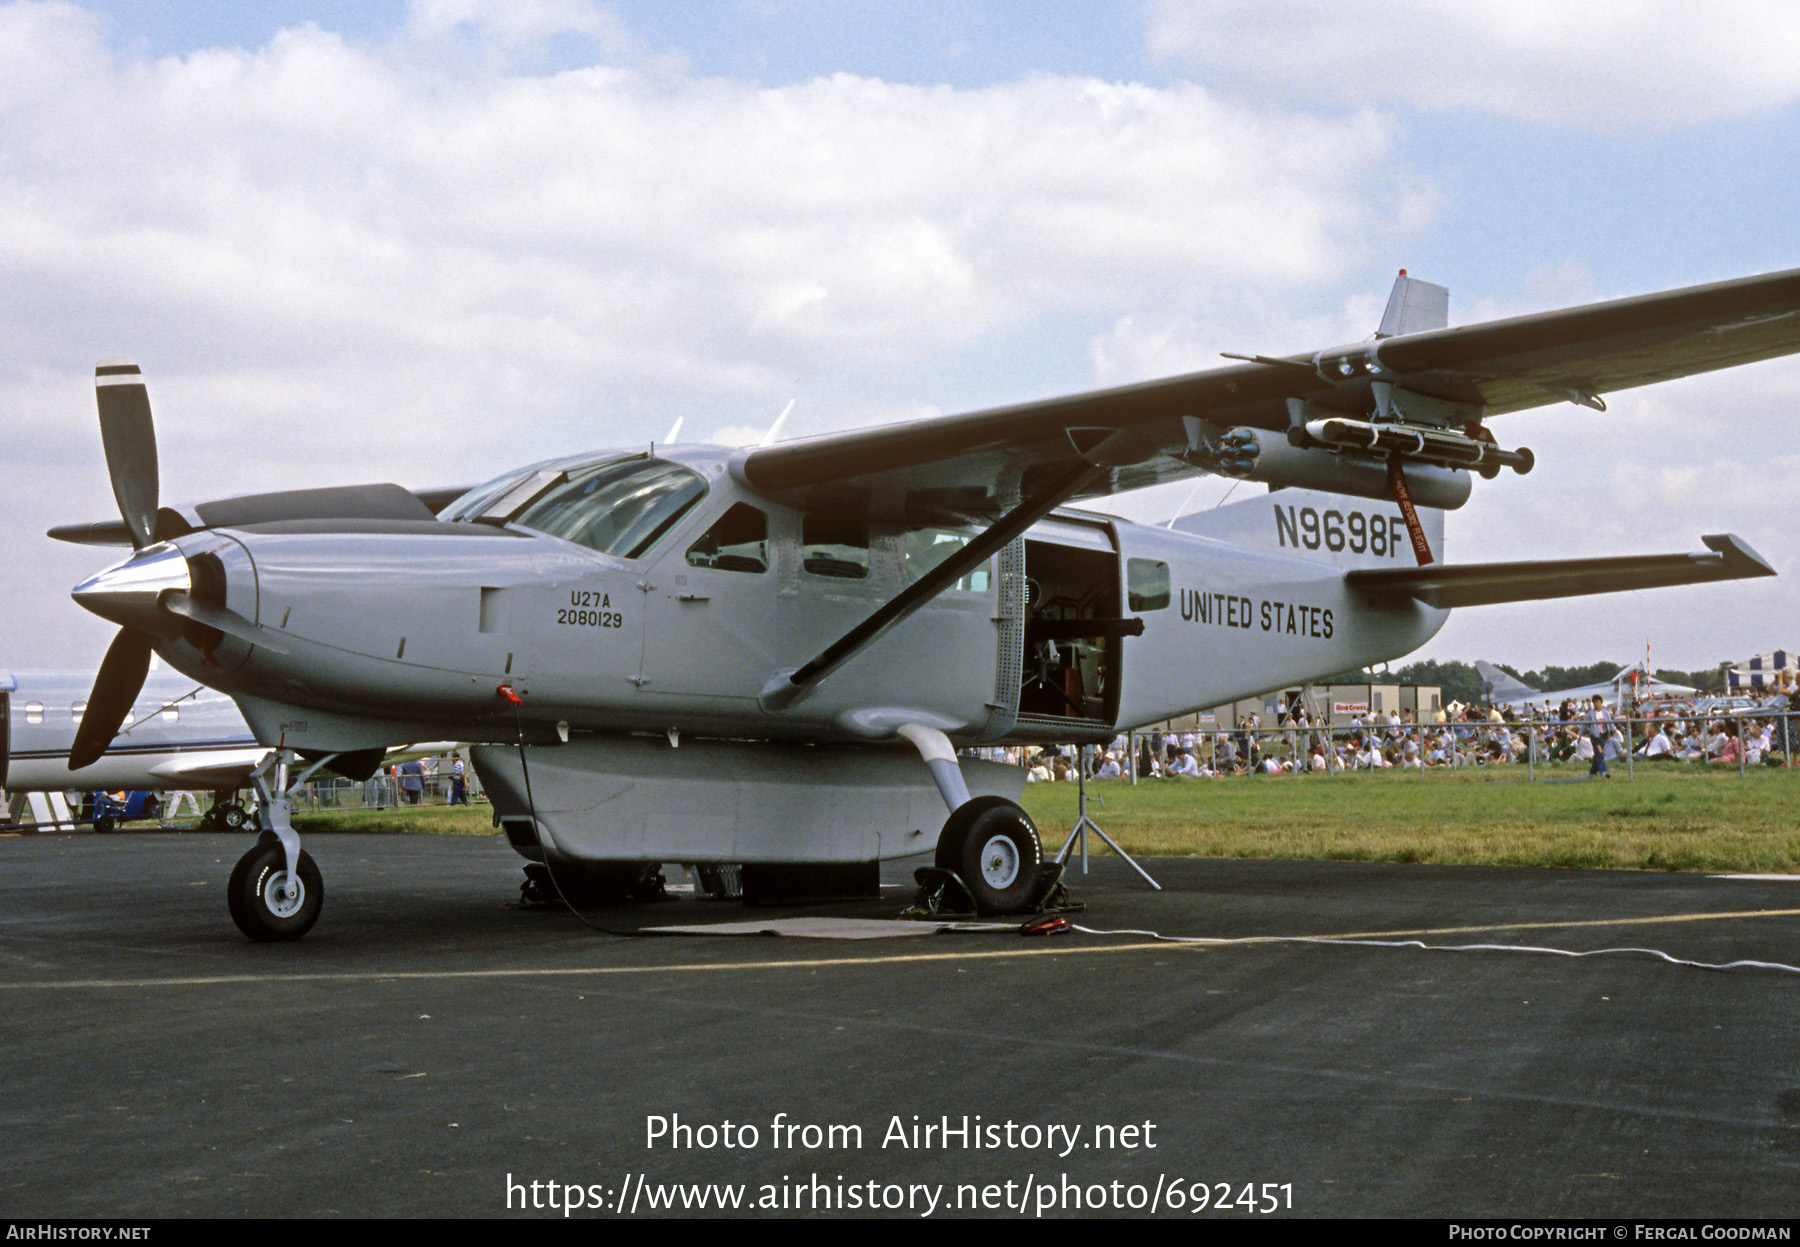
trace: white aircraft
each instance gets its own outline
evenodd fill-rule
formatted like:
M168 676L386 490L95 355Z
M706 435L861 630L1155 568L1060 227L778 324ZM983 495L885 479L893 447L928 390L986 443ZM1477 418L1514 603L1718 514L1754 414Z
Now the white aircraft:
M693 446L595 452L524 466L453 499L386 485L279 493L173 509L160 506L153 422L140 368L118 360L95 370L101 430L120 520L52 530L61 539L132 545L132 556L75 588L78 603L121 626L97 677L71 761L84 766L104 753L137 694L150 655L233 697L279 764L256 781L261 838L232 872L227 901L241 929L258 941L300 938L319 914L321 879L288 817L299 762L345 764L413 739L465 739L503 829L525 858L604 888L652 862L743 863L746 893L801 867L873 881L878 860L934 855L939 886L989 914L1030 910L1057 884L1018 796L1020 773L958 758L963 746L1107 742L1124 729L1411 652L1439 630L1452 607L1775 574L1744 542L1714 534L1697 553L1446 566L1442 515L1468 498L1475 477L1530 470L1532 452L1499 447L1484 421L1553 402L1603 409L1603 393L1800 351L1800 270L1468 326L1448 328L1446 291L1401 275L1375 338L1299 356L1250 356L1213 371L1029 404L744 449ZM1074 509L1070 503L1205 472L1264 482L1272 491L1163 529Z
M103 756L71 768L71 753L95 674L82 670L0 670L0 789L10 798L32 795L91 792L196 790L230 795L250 786L255 772L272 751L257 741L233 699L164 667L148 675L120 732ZM454 751L456 742L434 741L389 750L378 762L383 766ZM228 798L220 801L208 823L233 830L251 825L247 811Z
M256 740L235 703L227 696L164 667L149 675L129 709L118 737L105 755L72 770L69 760L94 675L82 670L23 670L0 673L0 786L10 798L32 794L132 790L166 791L178 789L234 792L248 785L250 774L270 750ZM227 826L248 826L243 809L234 806L220 816ZM34 802L34 812L42 815L52 807Z
M1474 665L1487 685L1490 703L1497 706L1542 711L1546 703L1555 710L1566 698L1585 703L1595 694L1601 695L1607 704L1616 705L1623 699L1661 697L1690 697L1698 691L1694 688L1662 681L1650 674L1641 662L1624 668L1613 679L1579 687L1548 691L1534 690L1487 661L1477 661Z

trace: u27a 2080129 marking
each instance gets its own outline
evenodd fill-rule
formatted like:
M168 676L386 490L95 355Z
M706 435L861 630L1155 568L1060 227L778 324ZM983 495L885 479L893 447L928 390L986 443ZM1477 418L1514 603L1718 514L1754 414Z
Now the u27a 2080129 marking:
M623 627L622 614L610 609L610 595L602 592L576 590L570 593L570 607L558 609L556 622L561 625L615 629Z

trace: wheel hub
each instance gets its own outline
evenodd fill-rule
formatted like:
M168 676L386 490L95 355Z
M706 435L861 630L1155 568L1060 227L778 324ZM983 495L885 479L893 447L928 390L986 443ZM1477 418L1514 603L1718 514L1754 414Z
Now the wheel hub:
M273 916L284 919L291 917L300 911L305 902L305 887L302 881L294 879L291 884L288 871L274 871L269 877L264 888L263 897L266 907Z
M1020 854L1017 846L1008 836L994 836L983 846L980 856L980 872L985 883L995 890L1003 890L1011 886L1017 878L1020 870Z

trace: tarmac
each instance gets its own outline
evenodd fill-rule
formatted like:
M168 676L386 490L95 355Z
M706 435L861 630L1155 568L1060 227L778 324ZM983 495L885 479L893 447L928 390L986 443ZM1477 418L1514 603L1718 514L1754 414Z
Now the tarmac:
M871 938L622 936L590 930L565 912L516 907L519 860L499 837L312 835L324 915L306 940L252 945L226 913L224 881L249 838L208 833L0 837L0 1218L715 1215L1788 1218L1800 1212L1800 879L1345 863L1148 859L1154 892L1114 857L1071 877L1085 927L1245 943L1178 943L1079 932L1022 939L1014 930ZM882 900L758 910L726 902L678 900L607 913L615 929L786 918L892 919L910 890L891 886Z

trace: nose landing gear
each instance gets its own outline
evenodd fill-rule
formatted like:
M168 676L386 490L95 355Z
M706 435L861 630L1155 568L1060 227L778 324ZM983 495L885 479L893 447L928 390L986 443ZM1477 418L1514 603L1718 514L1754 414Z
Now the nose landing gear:
M309 855L301 851L295 874L289 875L284 847L276 839L259 840L258 844L237 863L228 883L228 907L235 923L246 936L259 942L277 942L299 939L312 927L322 907L323 891L320 873Z
M228 884L228 909L237 927L249 938L262 943L298 940L314 926L322 907L323 891L321 875L312 859L301 849L298 835L291 826L291 794L331 758L322 759L289 783L289 767L299 759L295 752L282 747L265 758L251 776L255 798L254 821L260 832L256 845L236 864Z

